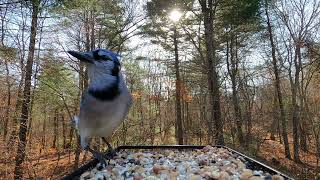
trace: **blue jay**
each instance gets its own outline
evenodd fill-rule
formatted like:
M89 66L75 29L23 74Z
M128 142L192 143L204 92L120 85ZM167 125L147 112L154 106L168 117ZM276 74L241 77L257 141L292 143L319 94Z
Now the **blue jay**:
M109 137L124 120L132 103L132 97L127 88L122 74L120 70L120 63L117 54L105 49L98 49L88 52L83 52L69 51L67 52L86 64L89 80L88 88L84 91L81 99L80 112L74 119L76 128L80 136L82 148L91 152L95 158L99 160L101 163L105 164L104 158L103 154L90 148L89 146L89 142L92 137L101 137L103 141L107 144L110 150L112 150L114 156L114 151L105 138Z

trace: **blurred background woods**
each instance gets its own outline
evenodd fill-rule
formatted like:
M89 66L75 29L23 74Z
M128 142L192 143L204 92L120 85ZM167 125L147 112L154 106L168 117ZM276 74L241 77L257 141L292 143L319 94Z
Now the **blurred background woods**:
M0 131L1 137L0 178L31 178L38 177L57 178L79 166L91 158L77 145L79 140L75 131L71 124L71 119L78 113L81 94L88 84L85 66L67 55L66 50L89 51L98 48L106 48L119 53L128 87L135 100L127 119L118 129L112 137L113 145L205 144L223 144L240 150L302 179L309 179L319 173L320 145L320 30L320 0L177 0L173 1L163 0L140 1L124 0L40 0L26 1L0 0ZM93 142L96 148L104 149L98 139ZM174 9L180 11L182 17L169 13Z

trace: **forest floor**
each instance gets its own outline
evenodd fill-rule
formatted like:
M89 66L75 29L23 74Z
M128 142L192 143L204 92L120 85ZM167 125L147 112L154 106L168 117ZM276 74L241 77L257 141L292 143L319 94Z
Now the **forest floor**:
M315 155L311 153L305 152L300 152L300 157L303 163L302 164L298 164L289 159L285 158L283 145L276 141L269 140L265 140L260 146L260 150L257 154L256 158L273 167L278 170L298 179L304 179L308 180L315 179L316 176L320 174L320 171L316 169L317 165L317 160ZM73 163L75 158L73 154L68 152L69 151L60 152L55 149L51 148L41 153L36 153L34 151L27 156L26 163L24 163L25 175L26 179L33 179L37 177L36 179L58 179L63 176L73 171ZM6 147L4 149L1 143L4 141L1 141L0 146L0 152L3 156L0 156L0 179L13 179L14 159L8 152ZM81 153L80 158L80 162L83 163L83 153ZM90 160L90 157L85 158Z
M261 144L260 149L258 153L258 157L263 159L269 165L280 171L285 173L295 178L300 179L310 180L318 178L317 180L320 179L320 166L319 168L320 163L317 159L317 157L315 153L300 151L300 159L302 163L296 163L292 160L286 158L284 151L284 145L282 144L276 139L275 141L271 140L266 140ZM289 136L290 150L292 158L293 156L293 146L292 137ZM313 149L313 146L308 148ZM268 139L270 138L265 138Z
M68 151L60 152L52 148L44 152L39 155L34 154L27 156L25 163L23 164L24 172L24 179L39 179L59 179L63 176L74 170L74 163L75 156L73 152L69 153ZM8 154L0 157L0 179L13 179L14 163L14 158ZM80 163L82 163L83 157L83 152L80 155ZM92 157L86 157L87 161ZM4 152L0 152L2 154Z

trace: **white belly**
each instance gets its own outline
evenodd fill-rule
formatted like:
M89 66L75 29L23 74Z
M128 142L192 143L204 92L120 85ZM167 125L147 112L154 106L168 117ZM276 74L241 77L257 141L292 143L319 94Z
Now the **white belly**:
M104 137L110 137L117 128L123 121L127 113L128 109L128 97L121 97L116 100L109 102L103 102L94 100L89 107L82 107L79 117L79 133L81 137L91 137L95 136Z

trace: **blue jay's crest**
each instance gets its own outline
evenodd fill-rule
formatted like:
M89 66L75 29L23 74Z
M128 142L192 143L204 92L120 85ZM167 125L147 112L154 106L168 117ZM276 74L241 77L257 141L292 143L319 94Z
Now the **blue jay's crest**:
M100 59L111 60L115 61L119 61L119 59L120 55L111 51L104 49L97 49L93 51L94 59L98 60Z
M80 61L85 62L89 70L89 75L89 76L95 74L90 72L91 71L107 74L112 74L110 75L116 76L119 74L120 68L120 63L119 58L120 60L120 55L111 51L104 49L96 49L96 50L85 52L68 51L68 53L80 60ZM91 69L96 69L94 70L90 70Z

